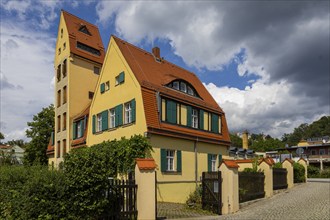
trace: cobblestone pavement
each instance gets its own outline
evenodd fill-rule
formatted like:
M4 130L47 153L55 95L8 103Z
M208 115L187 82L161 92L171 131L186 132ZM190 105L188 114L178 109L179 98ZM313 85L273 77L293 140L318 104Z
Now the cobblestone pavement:
M166 219L170 219L187 218L196 218L198 219L204 216L207 216L212 217L209 215L213 215L214 214L203 210L198 210L190 209L184 204L171 203L159 202L157 205L157 217L166 217Z
M241 220L256 220L263 219L267 220L271 219L290 220L300 219L317 220L330 220L330 183L309 182L305 184L296 185L295 187L275 195L271 198L261 200L244 207L236 213L228 215L218 216L208 216L193 218L189 219L230 220L236 219Z

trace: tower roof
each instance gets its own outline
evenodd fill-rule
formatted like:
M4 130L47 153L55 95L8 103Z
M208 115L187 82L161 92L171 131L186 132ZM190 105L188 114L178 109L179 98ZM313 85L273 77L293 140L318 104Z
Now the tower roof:
M103 63L105 54L103 45L101 37L99 32L98 27L82 19L63 10L62 12L66 25L68 31L69 39L70 51L74 54L88 59L101 64Z

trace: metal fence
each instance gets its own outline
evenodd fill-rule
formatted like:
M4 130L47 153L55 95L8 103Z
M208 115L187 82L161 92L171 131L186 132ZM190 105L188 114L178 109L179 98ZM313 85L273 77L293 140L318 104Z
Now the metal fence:
M239 172L239 203L252 200L260 198L262 198L265 196L264 187L264 181L265 177L263 173L255 172Z
M137 186L134 179L126 180L120 180L110 179L110 186L106 193L106 197L109 202L109 207L106 214L102 216L101 220L102 219L110 220L125 219L137 219L138 213L136 204L137 196Z
M284 168L273 168L273 190L282 189L284 189L288 187L287 180L287 170Z

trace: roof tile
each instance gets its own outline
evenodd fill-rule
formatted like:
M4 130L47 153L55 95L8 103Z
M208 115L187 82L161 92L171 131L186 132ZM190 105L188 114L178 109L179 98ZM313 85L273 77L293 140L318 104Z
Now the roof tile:
M152 170L156 168L156 164L154 160L155 159L149 158L145 159L136 159L136 163L139 169L142 170Z

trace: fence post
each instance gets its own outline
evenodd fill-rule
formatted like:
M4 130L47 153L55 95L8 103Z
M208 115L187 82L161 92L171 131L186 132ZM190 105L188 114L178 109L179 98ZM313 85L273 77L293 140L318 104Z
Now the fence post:
M305 170L305 182L307 182L307 162L304 158L300 158L298 161L298 163L304 166Z
M272 164L267 161L267 160L264 159L260 162L259 163L258 168L264 172L265 178L265 186L264 188L265 192L265 196L268 197L274 196L273 195L273 171Z
M294 186L294 182L293 165L293 161L290 159L286 158L282 163L282 167L286 169L287 171L287 180L288 188L292 188Z
M155 195L156 191L155 186L155 171L156 165L154 159L136 159L135 176L135 180L138 187L137 192L137 203L138 219L156 219L156 200Z
M222 181L222 185L221 183L222 191L221 189L222 195L222 214L226 214L233 213L239 210L239 189L238 174L238 170L239 166L234 161L230 160L223 160L221 164L220 165L219 170L221 171Z

